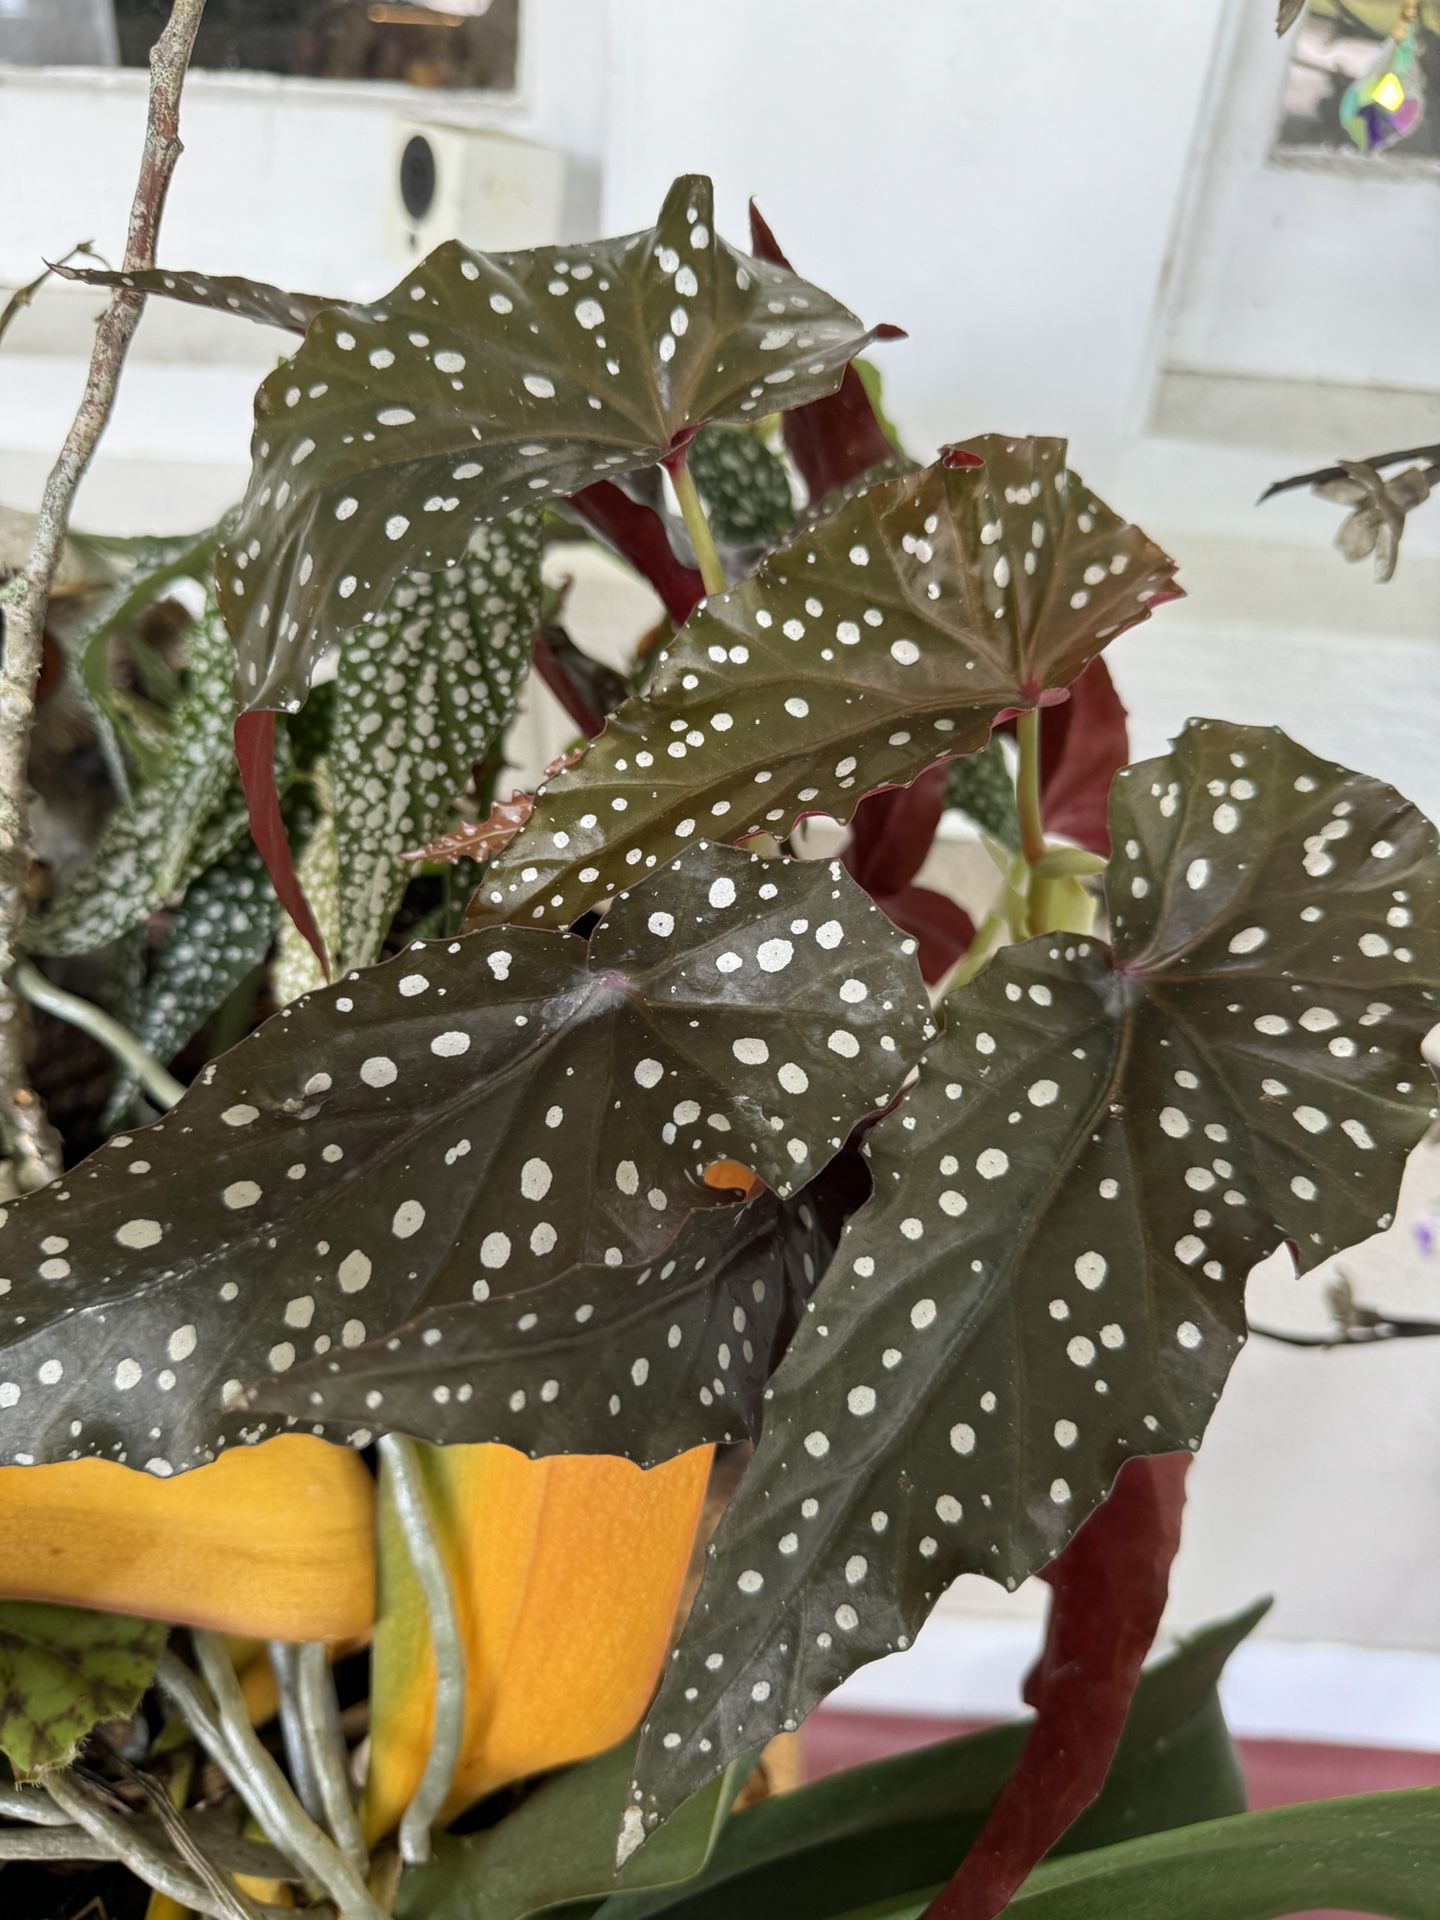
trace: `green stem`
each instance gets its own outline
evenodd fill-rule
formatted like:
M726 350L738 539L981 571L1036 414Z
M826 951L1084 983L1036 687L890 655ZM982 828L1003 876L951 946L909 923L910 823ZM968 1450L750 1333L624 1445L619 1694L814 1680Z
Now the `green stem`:
M14 983L31 1004L92 1036L133 1073L156 1104L168 1110L181 1099L186 1089L117 1021L90 1002L53 984L30 961L20 961L14 969Z
M298 1648L295 1673L301 1721L323 1807L326 1827L359 1876L368 1874L369 1856L352 1798L348 1766L348 1751L340 1725L335 1687L324 1645L309 1643Z
M686 458L682 452L668 467L685 526L695 553L706 595L725 593L727 585L724 571L707 517Z
M1046 849L1041 812L1040 785L1040 715L1038 709L1030 709L1017 716L1016 736L1019 753L1016 780L1017 807L1022 848L1027 863L1032 866L1042 857Z
M465 1651L449 1576L435 1532L419 1446L407 1437L392 1433L380 1438L380 1452L408 1553L425 1600L436 1669L435 1703L430 1749L422 1777L401 1820L398 1837L401 1859L408 1865L421 1865L431 1857L431 1830L438 1821L449 1794L463 1739L466 1687Z

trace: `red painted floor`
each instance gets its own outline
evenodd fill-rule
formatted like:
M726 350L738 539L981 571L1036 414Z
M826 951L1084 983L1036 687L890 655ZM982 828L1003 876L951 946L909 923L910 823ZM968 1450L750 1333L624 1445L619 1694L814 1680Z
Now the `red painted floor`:
M1440 1752L1416 1752L1295 1742L1242 1740L1237 1742L1251 1808L1265 1808L1361 1793L1422 1786L1440 1786ZM861 1714L822 1709L807 1721L804 1732L805 1774L810 1779L976 1729L975 1723L914 1717ZM1296 1920L1358 1920L1356 1915L1309 1914Z

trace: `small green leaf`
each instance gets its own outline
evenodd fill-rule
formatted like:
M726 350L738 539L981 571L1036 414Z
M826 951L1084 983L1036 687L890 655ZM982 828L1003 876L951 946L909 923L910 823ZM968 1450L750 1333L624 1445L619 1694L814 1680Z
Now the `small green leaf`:
M605 1271L661 1261L692 1216L730 1204L703 1176L718 1158L738 1158L784 1200L818 1175L865 1114L887 1104L932 1028L912 949L835 862L777 862L701 845L615 904L589 943L555 932L505 930L421 945L296 1003L209 1067L162 1124L115 1140L53 1185L11 1207L3 1234L9 1287L0 1335L0 1455L44 1460L96 1453L164 1473L203 1463L226 1444L260 1439L277 1424L247 1411L245 1385L316 1355L394 1333L423 1312L500 1297L540 1315L550 1288L579 1264ZM606 1452L616 1420L606 1409L597 1430L574 1429L570 1448ZM624 1392L635 1421L651 1406L642 1367ZM554 1397L562 1415L580 1382L556 1360ZM507 1399L476 1413L518 1420ZM711 1415L722 1432L733 1417L718 1400Z
M821 1920L838 1911L904 1896L946 1879L976 1836L1023 1748L1031 1723L1026 1719L841 1772L748 1809L728 1823L704 1872L683 1886L644 1896L616 1897L603 1908L604 1920L695 1920ZM1267 1610L1264 1602L1204 1629L1143 1672L1118 1751L1100 1796L1059 1844L1063 1852L1079 1851L1244 1810L1244 1784L1215 1690L1225 1663Z
M1020 838L1014 780L1002 740L994 736L982 752L952 762L947 772L946 806L963 812L980 831L1013 853L1020 850Z
M787 532L796 517L785 465L754 432L716 424L702 429L687 452L688 464L700 494L715 538L723 545L744 549L770 548Z
M1100 504L1065 467L1065 442L985 437L973 443L978 467L937 464L909 478L874 485L827 523L772 555L754 577L699 609L661 660L646 692L620 707L577 765L544 786L529 825L493 863L471 909L473 921L568 924L645 866L669 859L696 831L740 839L766 830L781 838L807 812L848 818L867 791L907 784L942 755L976 752L1003 711L1033 705L1044 689L1066 685L1112 637L1146 616L1151 599L1172 589L1173 564L1145 535Z
M1440 1876L1440 1788L1367 1795L1244 1813L1048 1863L1039 1868L1006 1911L1018 1920L1271 1920L1324 1908L1388 1916L1390 1920L1434 1920ZM918 1918L923 1901L905 1910Z
M1440 860L1434 827L1386 785L1316 759L1275 730L1193 722L1170 756L1124 770L1112 790L1108 895L1115 948L1060 934L1007 949L946 1005L947 1027L903 1104L868 1135L876 1197L856 1216L773 1381L761 1444L716 1534L705 1579L641 1744L645 1809L666 1813L730 1758L797 1720L856 1667L905 1645L958 1574L979 1572L1013 1587L1058 1554L1131 1456L1196 1448L1245 1333L1244 1282L1253 1265L1287 1241L1310 1266L1388 1225L1404 1164L1433 1113L1434 1082L1419 1052L1440 995Z
M191 628L185 693L173 719L161 772L109 817L87 863L70 875L50 909L28 921L24 937L31 950L52 954L79 954L108 943L171 901L232 843L243 826L243 810L222 804L236 791L231 747L233 651L219 612L209 605Z
M681 1810L656 1842L616 1874L613 1833L635 1757L633 1741L571 1769L543 1787L497 1825L461 1839L440 1838L432 1863L405 1876L396 1909L398 1920L521 1920L563 1904L688 1881L705 1866L743 1779L742 1767L734 1767Z
M0 1749L18 1776L63 1766L72 1759L80 1741L100 1722L131 1714L149 1683L169 1632L166 1624L114 1614L32 1602L0 1601Z
M399 856L429 843L477 765L493 750L513 714L537 627L540 604L541 523L539 509L527 510L476 529L462 564L444 572L402 575L374 624L349 634L341 647L331 760L340 894L340 965L365 966L377 957L413 867Z
M250 708L300 705L325 646L376 617L400 571L438 569L458 562L473 526L524 504L568 496L602 477L653 464L709 419L753 420L833 391L848 361L873 338L846 308L794 274L737 252L716 237L710 181L687 175L672 186L654 229L617 239L488 256L452 240L436 250L379 303L323 308L295 355L268 377L257 394L252 477L238 521L216 564L219 593L238 646L241 696Z
M1108 864L1107 859L1082 848L1058 846L1049 848L1034 864L1033 872L1039 879L1052 879L1090 877L1104 872Z

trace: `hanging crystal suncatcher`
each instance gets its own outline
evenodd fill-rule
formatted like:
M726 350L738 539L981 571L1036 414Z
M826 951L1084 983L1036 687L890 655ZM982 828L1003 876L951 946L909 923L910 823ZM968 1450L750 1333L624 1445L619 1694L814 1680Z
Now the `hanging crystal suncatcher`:
M1339 108L1340 124L1362 153L1376 153L1407 137L1419 125L1424 111L1422 71L1419 56L1419 0L1405 0L1397 24L1372 66L1346 89Z

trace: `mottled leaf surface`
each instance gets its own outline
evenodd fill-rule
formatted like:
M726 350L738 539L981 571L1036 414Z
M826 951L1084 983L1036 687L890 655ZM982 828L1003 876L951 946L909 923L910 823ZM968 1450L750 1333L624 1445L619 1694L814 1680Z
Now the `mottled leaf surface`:
M440 247L377 304L328 307L316 315L298 351L257 392L252 477L240 518L217 563L219 592L238 645L241 697L250 707L299 706L324 646L377 614L399 572L455 565L474 525L529 502L566 496L614 473L652 464L709 419L754 419L832 391L849 360L872 338L847 309L796 275L741 254L716 237L709 180L687 175L672 187L653 229L618 239L505 254L480 254L454 240Z
M533 930L426 943L298 1002L208 1068L164 1122L114 1140L65 1178L10 1210L3 1236L6 1284L0 1316L0 1455L9 1462L103 1453L162 1474L200 1463L234 1440L259 1440L277 1424L243 1410L243 1383L403 1325L428 1309L505 1294L517 1301L581 1263L599 1270L659 1258L695 1213L727 1203L702 1177L711 1161L733 1155L785 1199L828 1164L862 1115L888 1102L929 1031L928 1010L908 946L835 863L780 863L701 845L618 903L590 942Z
M1440 984L1440 864L1434 828L1388 786L1317 759L1276 731L1196 722L1169 756L1127 769L1113 789L1108 890L1115 946L1051 935L1006 950L947 1006L947 1027L903 1104L868 1136L877 1195L853 1222L775 1378L761 1446L717 1534L710 1568L641 1749L646 1812L664 1815L727 1758L795 1722L857 1666L907 1644L946 1586L966 1570L1014 1585L1058 1554L1130 1456L1195 1448L1245 1332L1243 1282L1254 1263L1287 1240L1308 1266L1388 1225L1404 1162L1432 1113L1433 1081L1419 1054Z
M412 869L401 856L431 840L477 764L494 748L513 714L540 614L540 513L532 508L476 529L461 564L445 571L402 575L374 623L349 635L341 648L331 764L340 885L340 966L364 966L376 959Z
M248 838L243 838L193 882L171 919L168 934L146 980L132 1029L142 1049L167 1064L225 1000L265 958L276 932L279 906L259 852ZM125 1113L137 1083L132 1072L120 1066L107 1108L117 1118Z
M81 1740L101 1721L131 1714L151 1679L169 1631L166 1624L114 1614L33 1602L0 1602L0 1750L19 1776L67 1765Z
M1112 637L1146 616L1151 600L1173 591L1173 564L1144 534L1094 499L1065 465L1064 441L988 436L974 442L973 465L936 464L921 473L871 487L827 522L779 552L739 588L706 602L659 661L648 690L619 709L577 766L546 785L529 826L493 865L471 909L477 919L566 924L635 875L667 859L696 833L738 839L763 830L782 836L807 811L848 818L867 791L910 782L941 755L971 753L984 744L996 717L1068 684Z
M1012 852L1019 852L1020 839L1014 778L1001 739L997 734L981 752L949 764L947 771L945 805L963 812L981 832ZM1053 710L1047 711L1042 729L1042 741L1047 733Z
M701 429L687 453L689 468L699 490L716 541L735 548L771 547L787 532L794 519L794 508L785 465L754 432L715 424Z
M386 1425L437 1445L494 1440L533 1454L603 1451L649 1466L700 1444L758 1438L762 1394L809 1296L829 1264L845 1220L868 1196L869 1176L857 1154L847 1151L789 1202L763 1190L744 1205L701 1212L660 1257L639 1266L581 1266L526 1294L520 1314L510 1293L435 1310L389 1338L332 1353L259 1383L248 1395L252 1406L333 1424Z
M68 878L50 909L27 922L25 943L38 953L80 954L111 941L169 902L223 849L215 845L217 816L224 814L222 834L232 841L243 819L221 806L234 779L231 749L233 650L219 611L209 604L190 630L185 692L174 714L164 764L158 776L115 809L103 828L90 859Z

